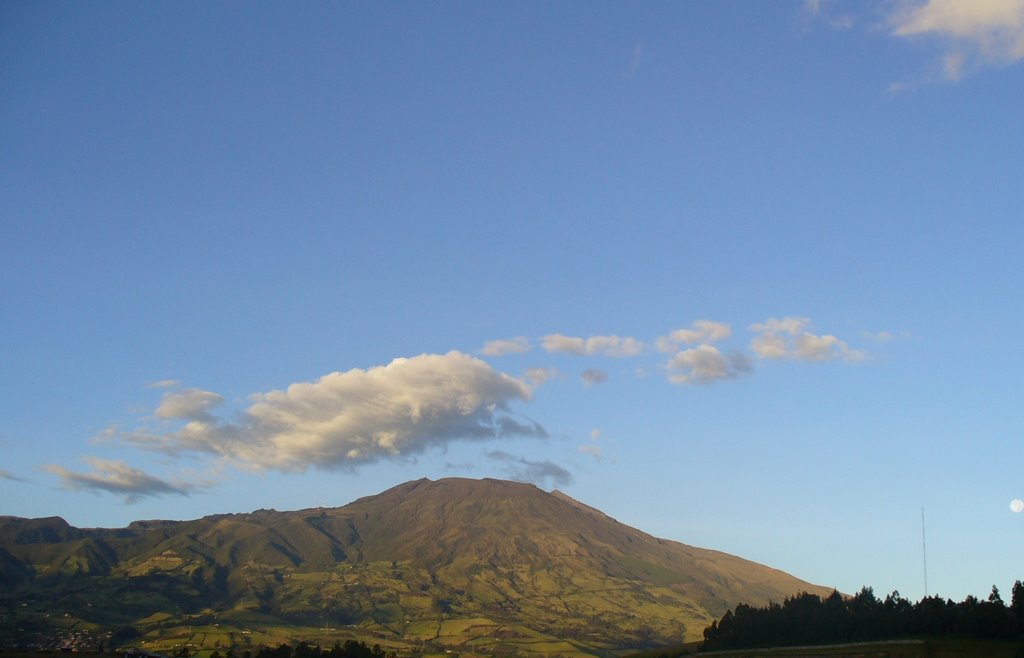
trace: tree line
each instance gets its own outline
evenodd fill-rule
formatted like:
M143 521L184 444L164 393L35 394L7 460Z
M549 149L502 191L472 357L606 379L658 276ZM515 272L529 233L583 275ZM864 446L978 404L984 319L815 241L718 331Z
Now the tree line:
M300 642L294 646L284 643L277 647L262 646L254 655L250 650L243 651L242 658L397 658L393 652L387 652L378 645L368 646L363 642L348 640L342 644L336 641L331 649L326 649L304 642ZM223 657L219 651L214 651L209 658L238 658L233 648L229 648Z
M705 629L703 651L875 641L909 638L965 638L1010 639L1024 637L1024 586L1019 579L1013 584L1011 602L1007 606L995 585L985 601L971 595L959 603L937 596L925 597L913 604L895 591L879 601L870 587L864 587L855 596L845 597L836 591L824 599L806 592L758 609L742 603Z

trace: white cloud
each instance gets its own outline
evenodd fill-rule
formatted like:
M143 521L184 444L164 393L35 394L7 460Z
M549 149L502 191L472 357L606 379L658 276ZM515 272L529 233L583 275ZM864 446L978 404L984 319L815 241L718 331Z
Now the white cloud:
M586 354L586 342L584 338L567 336L560 334L550 334L542 337L542 348L549 352L564 352L578 355L582 355Z
M692 345L698 343L714 343L728 338L733 334L730 324L702 319L693 322L690 328L684 328L676 329L666 336L659 337L656 341L656 347L663 352L675 352L681 344Z
M832 335L816 335L805 332L794 339L795 355L799 359L813 361L825 361L839 358L849 361L861 361L865 356L862 351L852 349L843 341Z
M933 37L943 42L942 67L947 80L958 81L968 70L981 65L1013 63L1024 59L1024 0L928 0L922 3L903 4L889 19L893 35L906 38Z
M720 380L735 378L750 371L751 367L748 358L740 353L723 354L714 346L702 344L696 347L680 351L671 357L668 363L669 378L673 383L684 384L698 383L707 384Z
M750 341L750 347L760 358L776 360L791 358L795 355L791 337L800 334L809 324L809 319L802 317L787 316L781 319L772 317L761 323L756 323L750 326L750 330L759 334Z
M753 351L762 358L769 359L783 359L787 357L788 353L787 341L785 337L771 332L767 332L753 338L750 344Z
M1024 28L1024 0L931 0L906 5L892 17L895 33L902 36L936 33L958 38L974 39L978 41L1008 39L1019 48L1020 33Z
M172 494L187 496L198 490L195 485L171 482L161 479L129 466L121 461L87 457L83 459L93 467L92 472L86 473L74 472L52 464L43 466L44 470L60 477L64 488L74 490L82 490L96 492L107 492L123 496L128 503L133 503L144 497Z
M643 343L632 337L622 337L615 335L599 335L586 338L569 336L555 333L547 335L542 338L542 347L549 352L562 352L579 355L600 355L612 357L622 357L635 356L641 353L644 347Z
M215 393L194 388L190 388L182 391L165 393L162 397L160 406L154 411L157 417L165 419L184 419L202 421L209 421L211 417L209 411L223 403L223 397Z
M548 460L538 461L531 461L524 458L515 456L503 451L491 451L485 455L491 459L506 464L505 473L513 480L528 482L541 486L552 485L559 485L564 486L572 483L572 474L566 469Z
M846 342L830 334L818 335L805 330L810 324L809 319L801 317L786 317L781 319L771 318L762 323L757 323L750 326L751 330L759 333L750 342L751 349L761 358L772 360L790 359L809 361L818 361L843 360L851 362L861 361L867 356L863 350L850 348Z
M486 343L480 352L487 356L501 356L509 354L522 353L529 351L530 347L530 341L525 337L520 336L510 339L503 339L490 341Z
M195 451L216 454L240 466L296 472L312 467L327 469L352 467L384 459L403 457L456 440L517 436L547 437L546 431L537 423L516 421L510 414L509 403L531 399L531 389L525 382L497 371L480 359L454 351L443 355L431 354L395 359L386 366L330 373L313 382L294 383L285 390L252 395L252 403L235 422L176 414L188 422L175 431L160 432L141 430L121 435L124 440L141 446L170 452ZM183 404L185 412L197 410Z
M586 344L587 354L600 354L613 357L622 357L635 356L639 354L643 351L643 343L632 337L622 337L612 335L608 336L593 336L587 339Z
M583 454L588 455L600 460L603 456L603 450L600 446L589 444L578 446L577 451Z
M606 372L596 369L591 368L583 371L580 376L581 381L588 386L604 383L608 379L608 375Z

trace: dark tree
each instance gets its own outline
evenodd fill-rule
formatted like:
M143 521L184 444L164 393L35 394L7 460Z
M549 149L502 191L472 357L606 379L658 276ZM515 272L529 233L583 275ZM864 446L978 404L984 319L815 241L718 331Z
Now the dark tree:
M1013 584L1010 611L1015 621L1016 633L1020 635L1024 634L1024 584L1019 579Z
M969 595L960 605L937 596L925 597L914 605L895 591L880 602L868 586L852 597L844 597L836 591L825 599L805 593L786 599L781 605L773 603L761 609L741 604L705 629L703 651L794 645L806 645L921 637L944 637L1006 639L1021 635L1024 630L1024 584L1018 581L1014 584L1012 604L1008 609L995 586L985 601Z

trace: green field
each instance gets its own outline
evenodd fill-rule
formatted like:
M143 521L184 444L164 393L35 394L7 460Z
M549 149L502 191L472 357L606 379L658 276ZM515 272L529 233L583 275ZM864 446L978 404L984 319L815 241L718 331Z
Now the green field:
M269 571L255 566L241 570L232 585L239 592L231 607L183 613L177 603L182 596L179 590L192 581L167 580L164 587L129 589L123 576L98 578L87 588L77 579L51 586L60 596L48 595L24 606L15 599L4 599L9 624L0 643L56 649L74 639L73 647L78 651L135 646L167 655L184 649L201 656L229 646L241 650L305 641L325 647L350 639L402 653L514 654L580 656L611 655L624 646L639 646L656 637L679 639L696 634L709 620L705 610L688 615L687 599L677 591L556 568L517 573L479 571L463 579L457 588L433 583L430 572L401 560L354 565L342 563L330 571L306 572L282 567ZM11 626L24 626L47 643L23 642L10 635ZM111 641L112 629L129 626L137 634ZM259 600L259 593L273 587L275 594L272 604ZM632 611L624 618L623 607Z
M698 653L698 643L689 644L685 649L677 648L673 650L651 651L634 654L628 658L670 658L683 655L720 658L807 658L815 657L858 658L1016 658L1024 655L1024 645L1018 642L986 640L936 640L932 639L858 643L822 646L740 650Z

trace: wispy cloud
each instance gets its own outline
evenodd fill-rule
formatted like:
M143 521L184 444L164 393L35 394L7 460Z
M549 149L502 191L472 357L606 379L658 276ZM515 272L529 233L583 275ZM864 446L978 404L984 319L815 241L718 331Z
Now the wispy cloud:
M753 324L749 327L751 331L763 333L785 333L794 335L802 331L810 322L809 318L796 316L787 316L780 319L772 316L763 322Z
M5 479L10 481L19 482L27 482L29 481L21 477L15 475L9 471L5 469L0 469L0 479Z
M223 402L223 397L215 393L194 388L190 388L182 391L164 393L160 404L154 413L157 417L165 419L185 419L197 421L209 422L213 419L209 412Z
M955 82L974 70L984 66L1010 64L1024 59L1024 0L928 0L924 2L902 3L889 19L892 34L901 38L928 39L938 42L942 50L940 61L944 79Z
M608 374L602 370L590 368L583 371L580 375L581 381L588 386L591 386L603 383L608 380Z
M915 90L919 85L902 82L891 82L886 89L886 93L891 99L902 93Z
M831 334L819 335L806 331L811 322L808 318L788 316L780 319L774 317L762 322L751 325L750 330L758 334L750 341L751 350L761 358L772 360L788 359L808 361L822 361L841 360L849 362L863 361L867 354L862 350L850 348L846 342Z
M505 339L493 340L486 343L480 351L483 355L490 356L501 356L509 354L522 353L529 351L530 347L530 341L525 337L520 336L510 339Z
M75 472L53 464L44 465L43 469L61 478L63 487L67 489L95 492L106 492L121 496L129 503L134 503L143 498L174 494L187 496L198 490L197 485L167 481L134 468L121 461L87 457L83 459L92 466L92 471L87 473Z
M531 461L522 457L518 457L503 451L492 451L485 454L489 458L505 465L504 472L513 480L528 482L541 486L565 486L571 484L573 480L572 475L568 470L548 460L538 461Z
M592 457L599 460L603 458L603 448L595 443L587 443L577 447L578 452ZM589 434L589 439L594 442L596 442L600 440L602 433L599 428L593 428Z
M627 357L639 355L644 350L644 343L632 337L622 337L615 335L601 335L591 336L587 338L570 336L556 333L547 335L542 338L542 347L548 352L559 352L580 355L599 355L613 357Z
M172 388L179 385L181 381L170 379L161 380L150 382L147 385L148 388Z
M856 21L852 14L838 11L834 8L835 3L828 0L805 0L803 7L803 14L805 18L817 21L822 22L833 29L840 30L848 29L854 26Z
M870 332L866 331L861 334L865 339L880 343L885 343L897 340L898 339L908 339L912 337L911 333L907 331L895 332L886 331Z
M525 378L532 386L536 387L541 385L552 379L557 378L560 374L558 370L554 368L548 368L534 367L526 370L525 374Z
M294 383L285 390L252 395L253 403L232 422L208 414L221 396L192 388L178 396L165 396L157 410L159 418L185 423L177 428L145 428L121 434L122 440L137 446L174 453L189 451L215 454L240 467L300 472L312 467L324 469L350 468L384 459L402 458L455 440L521 436L547 437L545 429L535 422L516 420L509 409L512 402L530 400L531 388L525 382L499 372L477 358L455 351L443 355L431 354L395 359L386 366L330 373L313 382Z
M650 58L650 52L643 42L635 44L631 53L629 68L629 75L632 76L636 73L644 62Z

